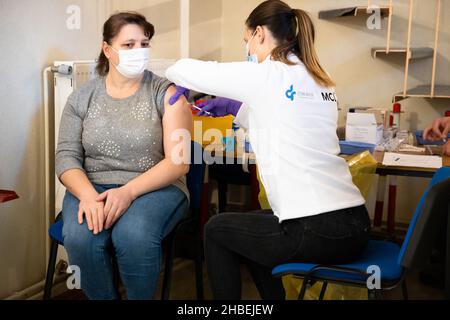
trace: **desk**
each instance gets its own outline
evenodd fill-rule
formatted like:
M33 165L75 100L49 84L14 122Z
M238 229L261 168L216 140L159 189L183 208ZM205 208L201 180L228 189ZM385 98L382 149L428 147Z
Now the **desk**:
M396 194L397 180L397 176L410 177L432 178L437 170L428 168L410 167L384 166L383 164L384 152L375 151L374 156L378 163L376 173L380 176L378 184L377 198L375 207L374 226L377 227L381 227L382 223L384 203L384 197L386 185L389 182L388 203L387 230L389 234L393 234L395 230ZM443 156L443 166L450 166L450 156ZM433 148L433 153L438 154L442 154L442 148Z
M251 202L251 206L252 210L256 210L260 209L259 199L258 198L260 190L258 178L257 173L256 158L253 153L245 153L243 149L238 148L233 151L229 152L224 152L224 146L220 144L216 145L211 145L205 148L205 153L211 160L214 159L214 164L221 164L228 165L237 164L242 166L242 172L245 172L245 167L250 175ZM220 199L226 196L226 193L219 191L219 212L223 210L224 199ZM209 161L205 161L210 165Z
M0 190L0 203L3 203L14 200L19 198L19 196L15 193L17 192L5 190Z
M417 168L409 167L385 166L383 164L384 152L375 151L374 156L378 163L377 174L384 175L388 175L416 177L432 178L436 171L436 169L425 168L415 167ZM450 156L443 156L443 166L450 166Z
M388 233L393 234L395 230L396 192L396 177L400 176L407 177L411 177L432 178L437 169L423 168L385 166L382 164L384 156L384 152L375 151L374 156L378 163L376 172L380 177L378 185L377 199L375 208L374 227L381 227L383 215L385 187L388 182L389 184L388 209L387 225ZM259 209L259 183L257 177L257 172L255 155L242 152L239 149L234 152L223 152L223 145L215 145L208 147L215 150L209 152L210 156L214 157L219 150L221 157L215 159L222 159L223 163L227 163L227 159L230 159L237 163L236 161L241 161L244 157L249 160L249 164L248 168L251 175L251 183L252 205L253 209ZM450 156L443 156L443 166L450 166ZM437 154L441 154L441 148L433 148L433 153Z

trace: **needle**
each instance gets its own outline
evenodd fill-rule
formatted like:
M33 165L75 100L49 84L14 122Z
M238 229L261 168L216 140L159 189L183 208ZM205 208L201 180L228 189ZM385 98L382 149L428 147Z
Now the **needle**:
M202 111L208 115L212 115L210 112L206 111L204 111L199 107L193 104L191 106L196 109Z

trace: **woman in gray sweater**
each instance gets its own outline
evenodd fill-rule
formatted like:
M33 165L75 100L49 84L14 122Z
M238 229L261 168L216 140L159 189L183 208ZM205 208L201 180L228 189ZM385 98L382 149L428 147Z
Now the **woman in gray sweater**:
M190 140L186 138L192 124L191 112L184 98L171 107L167 100L176 92L171 83L146 70L149 58L149 43L154 34L154 27L140 14L129 12L112 15L104 25L103 36L104 41L97 68L100 77L85 84L70 96L62 116L56 158L56 173L67 189L63 204L64 244L69 256L70 264L81 268L81 287L90 299L118 299L114 286L111 259L113 253L117 260L120 274L128 299L152 299L157 285L161 263L161 241L173 228L182 217L188 206L188 193L185 181L185 175L189 168L188 159Z

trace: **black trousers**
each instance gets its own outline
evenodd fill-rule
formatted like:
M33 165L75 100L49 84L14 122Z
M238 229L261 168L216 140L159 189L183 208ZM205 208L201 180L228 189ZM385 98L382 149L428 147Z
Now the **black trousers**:
M271 272L274 266L281 264L294 262L332 264L342 264L357 258L364 249L369 241L370 221L365 205L314 216L285 221L280 224L278 218L270 211L260 211L248 213L225 213L214 216L207 224L205 230L205 252L209 278L214 299L221 300L241 300L241 280L240 267L241 261L247 265L263 300L281 300L285 298L285 294L281 279L272 277Z

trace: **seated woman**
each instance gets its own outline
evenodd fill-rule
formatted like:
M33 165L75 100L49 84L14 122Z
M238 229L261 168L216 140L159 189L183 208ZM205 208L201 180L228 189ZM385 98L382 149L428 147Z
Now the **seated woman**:
M81 271L81 286L89 299L118 299L113 282L112 255L117 259L119 273L129 299L152 299L158 282L161 263L161 241L176 225L188 208L188 193L185 181L185 175L189 169L187 157L191 139L172 139L181 136L178 131L189 132L192 123L191 112L184 98L172 107L167 101L175 92L171 82L146 70L149 60L149 43L154 34L154 27L140 14L129 12L112 15L104 26L103 37L104 41L97 68L100 77L85 84L70 96L62 116L56 158L56 174L67 189L63 204L63 230L64 244L69 256L70 264L78 266Z

